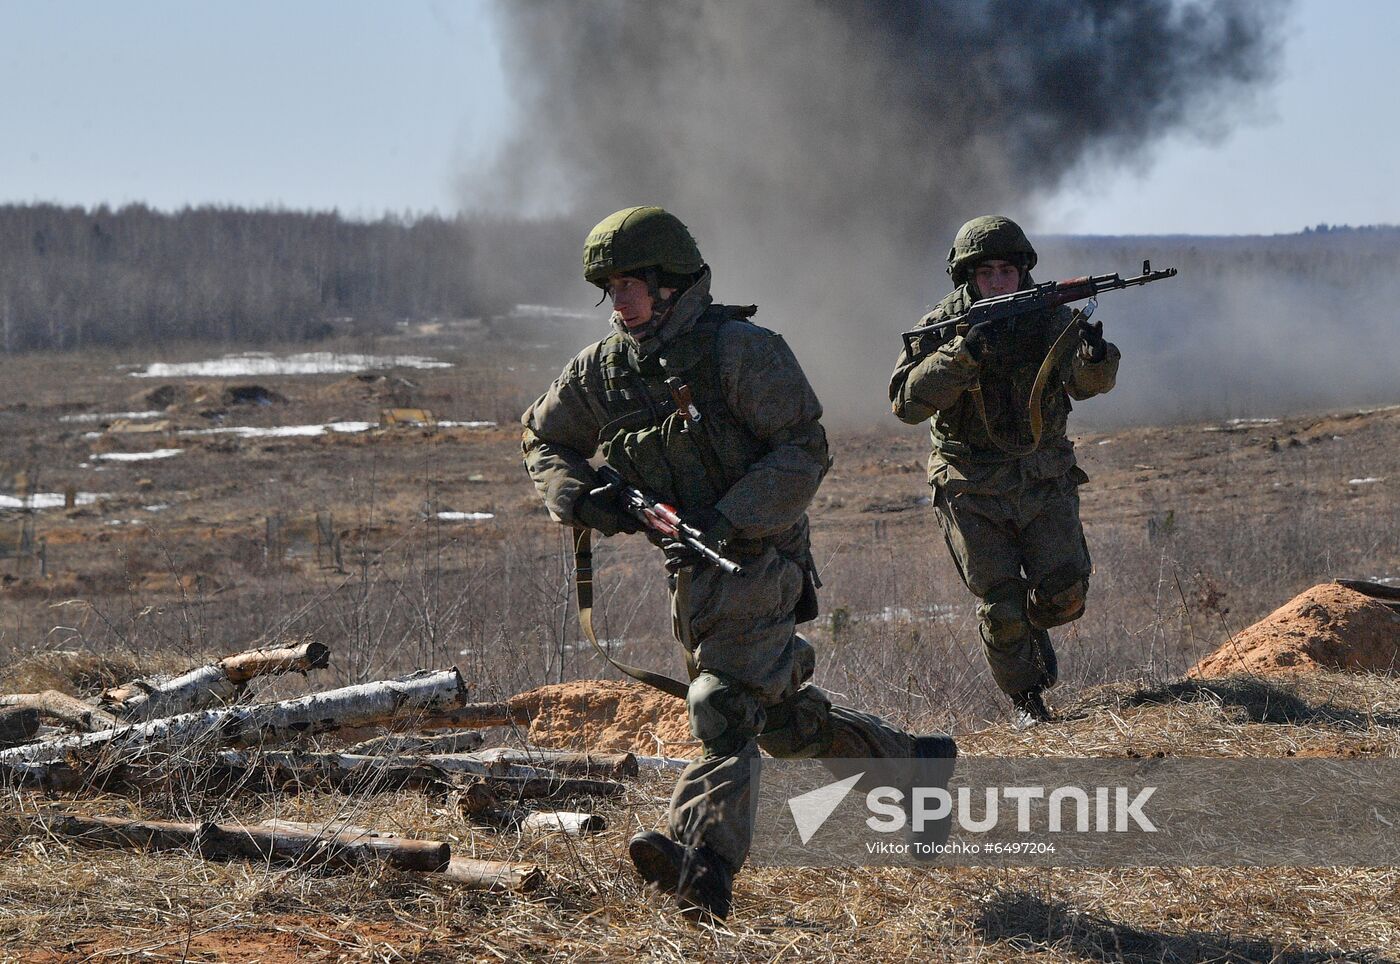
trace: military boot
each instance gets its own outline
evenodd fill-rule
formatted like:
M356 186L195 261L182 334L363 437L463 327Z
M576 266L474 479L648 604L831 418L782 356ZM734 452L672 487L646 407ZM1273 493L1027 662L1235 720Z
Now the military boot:
M946 759L957 758L957 744L951 736L944 734L931 734L933 735L914 736L912 757L916 759Z
M1053 718L1051 712L1044 702L1040 688L1034 688L1011 696L1015 713L1015 727L1019 730L1024 730L1042 723L1050 722Z
M726 919L731 911L733 870L706 846L686 847L657 831L642 831L629 840L629 854L638 872L648 884L663 892L675 894L677 906L688 919L698 922Z

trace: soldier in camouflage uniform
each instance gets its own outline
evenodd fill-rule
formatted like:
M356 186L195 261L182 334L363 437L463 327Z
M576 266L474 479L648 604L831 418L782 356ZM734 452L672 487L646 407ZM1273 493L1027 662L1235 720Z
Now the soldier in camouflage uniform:
M1087 481L1065 431L1072 398L1079 401L1110 390L1115 382L1121 352L1102 337L1102 323L1081 322L1048 368L1041 397L1041 432L1033 433L1028 405L1039 371L1072 318L1066 307L1028 314L964 333L946 329L913 352L902 353L888 389L895 416L912 425L931 418L932 450L928 465L934 507L950 551L968 588L979 600L980 632L994 680L1011 698L1021 726L1051 719L1041 693L1056 682L1058 662L1047 630L1079 618L1084 610L1091 564L1080 521L1077 486ZM948 256L948 269L957 288L919 323L923 326L959 315L980 299L1028 288L1038 255L1020 228L1005 217L983 216L961 227Z
M953 756L955 749L949 737L913 737L875 717L835 705L811 682L815 653L794 627L815 615L815 584L805 511L829 465L821 406L783 338L749 321L756 309L714 304L710 294L711 274L687 228L658 207L634 207L609 215L588 234L584 251L584 276L613 298L612 334L582 351L523 416L526 467L554 520L605 534L640 531L637 522L599 484L588 459L598 451L628 482L673 505L746 569L741 577L701 563L685 547L655 537L667 554L674 626L693 676L686 695L691 728L704 753L684 770L672 796L668 835L648 830L634 837L628 848L639 872L649 883L676 895L678 905L692 917L728 915L733 875L746 859L751 843L754 797L750 767L762 749L787 758ZM679 414L668 378L680 379L690 388L698 422Z

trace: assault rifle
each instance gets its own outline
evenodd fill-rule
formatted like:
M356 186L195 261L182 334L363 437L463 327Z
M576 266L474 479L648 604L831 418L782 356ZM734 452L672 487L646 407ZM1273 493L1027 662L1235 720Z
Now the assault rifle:
M1178 273L1175 268L1153 271L1148 260L1144 260L1141 275L1124 279L1117 273L1075 278L1062 281L1042 283L1027 289L978 301L962 314L936 323L900 333L907 353L910 357L925 354L914 346L924 335L965 326L964 331L1030 312L1056 307L1072 302L1092 298L1102 292L1126 288L1172 277Z
M662 502L630 484L611 466L604 464L598 468L598 476L605 484L590 494L616 492L623 507L647 528L683 544L726 573L741 576L745 574L743 567L725 557L711 547L705 533L684 521L673 507Z

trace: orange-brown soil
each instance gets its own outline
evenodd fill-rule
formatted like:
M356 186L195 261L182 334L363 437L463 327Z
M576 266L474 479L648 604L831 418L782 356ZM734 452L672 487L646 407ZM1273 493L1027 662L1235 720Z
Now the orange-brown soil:
M511 703L528 707L533 715L528 739L541 747L613 751L628 751L647 756L692 756L698 745L692 740L684 702L640 683L605 680L582 680L537 688L513 698Z
M1225 642L1219 649L1200 660L1189 672L1190 676L1208 678L1240 673L1273 674L1307 672L1322 668L1383 672L1400 671L1400 616L1383 604L1353 590L1331 583L1312 587L1255 624Z

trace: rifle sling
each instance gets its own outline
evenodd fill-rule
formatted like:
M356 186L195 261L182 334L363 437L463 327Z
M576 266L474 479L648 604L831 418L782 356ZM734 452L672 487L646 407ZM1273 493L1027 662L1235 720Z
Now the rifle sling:
M997 448L1014 457L1022 457L1034 453L1039 447L1043 430L1042 396L1050 375L1056 368L1067 349L1077 348L1081 336L1078 329L1082 311L1076 308L1068 325L1057 338L1038 370L1028 402L1028 416L1033 440L1029 446L1014 446L1003 441L992 428L985 409L980 381L975 379L969 390L988 437Z
M615 660L598 642L592 624L593 595L591 529L575 529L574 553L576 590L580 625L587 639L601 656L616 669L625 675L668 694L684 700L689 688L687 684L673 678Z

